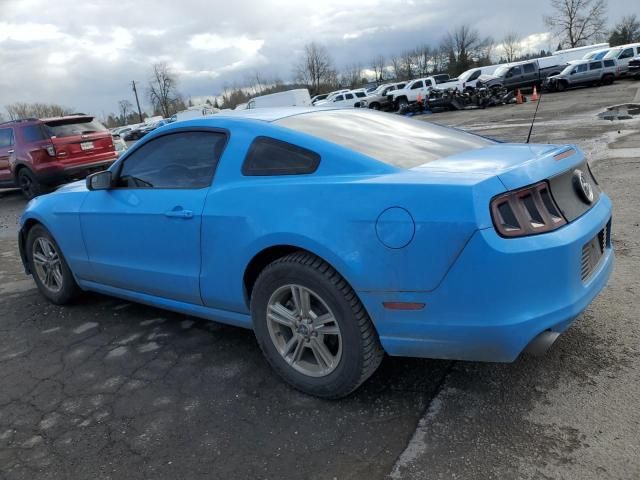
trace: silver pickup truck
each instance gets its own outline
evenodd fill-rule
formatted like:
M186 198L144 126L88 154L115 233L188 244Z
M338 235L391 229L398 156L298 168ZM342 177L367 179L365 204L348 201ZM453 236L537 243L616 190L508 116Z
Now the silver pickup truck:
M612 59L605 59L603 60L582 60L574 61L565 67L561 73L547 77L543 84L543 88L549 91L562 91L576 86L593 85L609 84L613 83L616 73L616 61Z

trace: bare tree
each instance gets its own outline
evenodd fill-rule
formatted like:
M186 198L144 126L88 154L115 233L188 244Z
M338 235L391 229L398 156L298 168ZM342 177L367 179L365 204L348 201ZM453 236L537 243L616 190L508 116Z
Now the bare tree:
M176 101L179 96L177 93L177 77L170 69L167 64L163 63L153 64L153 70L152 77L149 83L149 98L155 110L161 113L165 118L175 113Z
M505 35L500 45L501 48L508 63L515 61L518 57L521 51L520 38L515 32L510 32Z
M57 104L33 103L16 102L5 107L10 119L12 120L24 118L37 118L58 117L68 115L73 112L73 108L68 108Z
M396 55L393 55L390 57L391 67L395 80L401 80L405 78L402 66L402 61L400 56Z
M385 66L385 60L383 55L379 54L374 57L371 62L371 68L374 72L376 82L381 82L384 80Z
M640 22L635 15L629 15L622 18L621 22L616 25L611 33L609 40L610 45L613 46L635 43L640 41Z
M133 106L131 102L123 99L118 102L118 105L122 124L126 124L126 123L129 113L133 111Z
M493 46L493 40L489 37L482 39L477 31L468 25L461 25L451 32L448 33L443 42L443 47L448 52L450 72L456 75L472 67L474 63L479 59L490 55L490 51Z
M344 86L348 86L350 88L354 88L361 84L362 80L362 66L358 63L352 63L354 64L347 65L342 71L340 75L340 84Z
M416 75L416 66L415 50L407 50L402 52L400 62L401 60L401 67L403 72L403 76L408 79L413 79Z
M585 44L604 35L606 31L606 22L607 0L551 0L552 14L544 17L545 24L559 37L561 42L572 48Z
M336 73L333 67L333 63L327 50L324 46L312 42L305 45L303 54L295 68L295 76L298 81L308 86L315 95L320 91L321 85L330 84L336 81Z

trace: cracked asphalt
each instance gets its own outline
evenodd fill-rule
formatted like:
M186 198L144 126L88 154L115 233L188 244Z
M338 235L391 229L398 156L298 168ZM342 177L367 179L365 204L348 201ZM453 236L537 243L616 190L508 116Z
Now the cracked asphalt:
M276 377L265 363L251 332L94 294L69 307L53 306L37 293L33 281L22 272L15 239L17 220L26 202L14 191L0 191L0 479L277 478L342 479L509 478L640 478L640 369L638 320L640 276L639 242L640 126L638 120L607 122L594 118L604 107L640 99L640 83L622 82L612 86L544 97L533 141L577 142L591 157L596 176L615 202L613 241L617 252L616 270L606 290L544 357L523 357L509 365L386 358L378 372L350 398L335 402L318 400L293 391ZM428 119L509 140L523 140L533 104L470 112L436 114Z

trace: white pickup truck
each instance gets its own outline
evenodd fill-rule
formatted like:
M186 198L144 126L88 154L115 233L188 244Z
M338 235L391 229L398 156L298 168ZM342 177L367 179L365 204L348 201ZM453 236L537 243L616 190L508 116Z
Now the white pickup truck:
M428 95L429 91L434 88L443 89L454 89L463 90L462 83L457 79L450 79L443 81L439 78L434 76L429 76L412 80L403 88L388 93L387 98L391 105L397 110L402 110L418 100L418 95L422 98Z

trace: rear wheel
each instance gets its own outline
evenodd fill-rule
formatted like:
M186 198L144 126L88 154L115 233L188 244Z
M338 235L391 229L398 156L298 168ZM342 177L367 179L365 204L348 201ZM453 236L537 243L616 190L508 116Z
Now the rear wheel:
M58 245L48 231L42 225L36 225L29 230L25 249L31 273L41 294L53 303L58 304L67 304L76 297L80 291Z
M256 337L265 356L272 367L281 377L295 388L311 395L326 398L341 398L351 393L375 372L383 358L383 351L371 320L351 287L333 268L317 257L305 252L297 252L277 260L265 268L256 281L251 298L251 310Z
M27 168L24 167L19 170L17 175L18 185L22 192L25 197L29 200L41 194L42 192L42 188L40 184L35 177Z
M380 110L380 104L376 102L374 102L368 107L371 109L376 110Z

